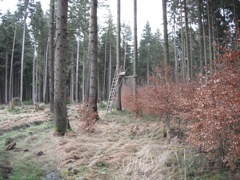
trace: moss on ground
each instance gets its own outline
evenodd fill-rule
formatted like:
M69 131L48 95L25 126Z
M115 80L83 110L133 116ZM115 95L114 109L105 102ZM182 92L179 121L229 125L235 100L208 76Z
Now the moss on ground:
M5 170L2 165L7 163L11 164L12 171L8 175L12 177L9 179L16 180L36 180L40 179L48 173L55 170L57 168L53 159L46 159L43 154L37 152L41 152L41 146L43 143L47 143L48 137L53 128L52 122L46 122L40 124L38 123L28 127L29 128L21 128L6 132L0 136L0 149L4 150L4 154L0 152L0 172ZM8 151L5 150L5 141L10 138L16 143L16 147L12 150ZM5 180L7 174L3 172L2 178ZM1 180L1 175L0 178Z

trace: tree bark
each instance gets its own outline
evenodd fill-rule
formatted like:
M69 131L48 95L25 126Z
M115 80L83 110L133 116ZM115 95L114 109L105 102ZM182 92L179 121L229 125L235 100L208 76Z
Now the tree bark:
M103 83L103 88L102 92L103 100L106 100L106 73L107 59L107 40L105 43L105 52L104 57L105 55L104 60L104 68Z
M36 85L35 81L36 75L35 71L36 73L35 69L36 71L36 44L34 44L34 51L33 60L32 75L32 101L34 106L36 102L36 96L35 91Z
M68 0L59 0L57 4L56 26L56 48L55 53L54 74L54 120L57 133L58 132L63 135L64 135L67 129L68 125L67 115L66 98L66 72L67 50L67 18L68 4Z
M9 87L9 101L11 101L13 97L13 64L14 52L15 48L16 34L16 23L14 27L14 32L13 43L12 48L11 59L10 72Z
M174 54L175 68L174 73L175 71L175 80L177 84L179 80L179 78L178 80L179 76L178 71L178 65L179 67L178 62L177 52L176 37L176 28L175 23L176 25L175 15L174 17L174 24L173 25L174 35L173 40L174 38Z
M86 85L85 87L86 77L85 79L86 72L85 74L86 68L85 64L85 60L84 56L85 58L85 54L83 51L83 60L82 75L83 79L82 92L82 102L85 102L85 89Z
M75 102L78 103L78 91L79 93L78 88L79 81L78 83L79 79L79 55L80 45L80 41L78 37L77 39L77 52L76 67L76 78L75 87L76 85L75 92Z
M96 111L97 113L97 102L98 96L97 98L98 93L98 89L97 72L97 49L97 32L98 34L97 27L98 27L97 22L97 12L98 0L91 0L91 17L90 21L89 38L89 50L88 48L89 54L88 60L89 59L91 69L90 80L90 88L89 97L90 105L95 113Z
M21 71L20 86L20 100L22 105L23 97L23 72L24 68L23 70L24 62L24 56L25 42L25 37L26 25L26 21L24 20L23 35L22 44L22 48L21 63Z
M186 44L186 56L187 54L186 58L187 56L186 69L186 81L189 81L190 77L190 58L191 60L190 53L189 37L188 16L188 11L187 7L186 0L182 1L184 2L184 6L185 22L185 28Z
M70 86L70 103L72 104L76 103L74 101L74 95L75 85L74 86L75 82L74 73L75 75L74 66L75 68L74 64L75 66L74 60L75 62L74 55L74 47L72 47L72 52L71 56L72 60L71 65L71 76L70 83L71 81Z
M180 21L181 27L180 25L181 37L181 52L182 50L181 55L181 73L182 83L185 83L186 82L186 78L185 73L186 75L185 70L186 69L185 66L186 63L185 58L185 44L184 33L183 28L182 13L182 7L180 10L180 14L181 18Z
M203 36L204 40L203 38L204 50L204 70L206 76L207 73L207 50L206 41L206 37L205 26L203 29Z
M200 73L203 74L203 67L204 51L204 47L203 32L202 14L202 0L197 0L198 10L198 20L199 30L199 34L200 50L199 58L200 66Z
M56 1L52 0L50 2L50 17L49 24L48 41L48 61L49 81L49 88L50 106L50 112L54 113L54 48L55 50L54 43L54 31L55 33L54 24L54 20L55 2Z
M86 63L85 64L85 80L84 95L84 99L86 103L89 99L90 85L90 79L91 65L90 67L91 63L89 62L89 58L88 58ZM88 51L88 57L91 56L89 55L90 51ZM89 43L90 45L90 42Z
M216 19L214 13L212 16L212 30L213 44L213 60L216 60L216 51L217 51L216 47L216 43L215 28L215 21ZM236 32L239 32L237 29ZM216 68L215 65L214 68ZM238 23L238 20L237 21Z
M121 39L120 35L121 31L121 0L118 0L117 3L117 45L116 49L117 53L116 65L116 69L119 74L120 71L120 63L121 53L121 49L120 45ZM121 97L121 96L120 80L119 78L117 83L119 88L117 92L117 100L116 109L120 111L122 110Z
M124 53L124 59L123 66L123 70L126 71L126 67L127 53L127 44L128 46L127 42L125 42Z
M43 102L46 103L46 99L47 85L48 68L48 43L46 49L45 53L46 51L45 57L44 68L43 73L44 71L43 78L44 78L43 81Z
M162 0L162 5L163 17L164 33L164 64L167 65L169 64L169 50L168 35L168 29L167 25L168 27L167 16L167 0Z
M133 86L133 94L135 98L137 95L137 84L138 80L137 76L138 60L138 45L137 28L137 0L134 0L134 55L133 72L134 77Z
M150 75L150 61L149 63L150 59L149 61L150 55L150 44L146 45L148 46L147 49L147 83L149 86L150 79L149 81Z
M6 51L5 64L5 104L9 103L8 102L8 50L6 47Z
M36 73L35 82L37 82L36 85L35 90L36 102L39 102L40 101L39 90L39 78L40 80L39 75L39 60L40 59L36 58Z
M189 63L190 67L189 66L190 69L190 78L194 77L193 76L193 52L191 47L193 46L192 37L192 30L191 25L190 23L189 37L189 49L190 53L189 51L190 58L189 61L190 65Z
M109 62L108 66L109 64L108 71L108 96L107 96L108 98L111 91L111 87L112 77L112 53L111 38L109 42L110 43L109 48Z
M20 99L22 105L23 97L23 74L24 58L25 42L26 27L27 13L28 15L27 11L28 5L29 0L25 0L24 4L25 3L24 11L25 11L23 23L23 28L22 41L22 45L21 60L21 70L20 85Z
M212 22L211 24L212 20L210 16L211 12L210 8L211 4L211 1L208 0L207 5L207 9L208 25L208 32L209 48L209 64L210 68L209 69L211 73L212 71L212 66L213 68L212 60L213 62L212 57Z

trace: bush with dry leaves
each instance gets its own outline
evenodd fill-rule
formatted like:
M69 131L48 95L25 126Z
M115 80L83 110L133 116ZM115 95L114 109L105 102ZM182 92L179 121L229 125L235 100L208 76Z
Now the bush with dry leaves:
M80 105L77 107L77 111L81 118L82 123L83 122L81 126L79 127L82 129L86 130L88 132L94 132L94 127L98 119L99 119L98 114L98 113L94 111L92 107L88 105L90 103L86 103L88 104Z
M239 164L240 160L240 51L226 50L225 54L222 55L216 63L215 72L207 77L203 78L203 77L199 79L200 85L196 90L194 100L190 103L192 108L186 115L188 119L195 122L191 127L190 125L189 141L200 147L201 150L207 153L220 162L223 162L233 169Z
M170 129L170 121L173 116L177 116L188 120L189 127L188 140L193 144L199 147L200 150L206 153L219 164L223 165L223 163L227 165L233 169L240 165L240 51L235 51L227 49L224 54L221 55L215 64L213 73L205 77L201 76L194 81L183 84L179 84L173 83L169 77L162 76L169 73L163 72L159 68L156 72L156 76L151 77L151 83L138 88L137 101L131 93L132 89L126 87L123 91L123 104L124 108L137 113L148 114L158 116L161 118L165 117L165 125Z

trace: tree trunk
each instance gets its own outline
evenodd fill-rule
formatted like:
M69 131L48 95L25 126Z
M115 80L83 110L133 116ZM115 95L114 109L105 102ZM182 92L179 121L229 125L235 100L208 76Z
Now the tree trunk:
M186 44L186 56L187 54L186 58L187 56L186 69L186 80L189 81L190 77L190 58L191 60L190 53L189 37L188 16L188 11L186 3L186 0L182 1L184 2L184 6L185 22L185 28Z
M22 105L23 97L23 72L24 68L23 70L24 62L24 56L25 42L25 37L26 25L26 21L24 21L23 35L22 44L22 48L21 63L21 71L20 86L20 100Z
M36 75L35 71L36 73L35 69L36 71L36 44L34 44L34 51L33 60L32 75L32 101L34 106L36 102L36 93L35 95L36 91L35 93L36 84L35 81Z
M207 73L207 50L206 43L206 39L205 26L203 29L203 36L204 40L203 38L204 50L204 70L206 76Z
M48 43L46 49L45 53L46 51L45 58L44 68L43 73L44 71L43 78L44 78L43 81L43 102L46 103L46 97L47 87L47 83L48 69L48 52L47 54L48 50Z
M6 47L6 51L5 64L5 104L9 103L8 102L8 50Z
M185 69L185 65L186 61L184 60L186 60L185 55L185 42L183 28L182 13L182 7L180 10L180 14L181 18L180 21L181 27L180 25L181 35L181 52L182 50L181 55L181 73L182 83L185 83L186 82Z
M137 76L138 60L138 45L137 28L137 0L134 0L134 55L133 72L134 77L133 86L133 94L135 98L137 94L137 83L138 79Z
M98 27L97 20L97 12L98 0L91 0L91 17L90 22L89 41L89 46L88 50L89 52L89 60L91 68L90 81L90 91L89 95L90 105L95 113L96 111L97 113L97 102L98 96L97 98L98 93L98 89L97 72L97 47L97 32L98 34L97 27Z
M54 24L54 16L55 6L55 2L56 1L52 0L50 2L50 15L49 24L48 41L48 62L49 80L49 89L50 107L50 112L53 113L54 111L54 47L54 31L55 33Z
M126 71L126 67L127 53L127 43L125 41L124 53L124 57L123 70Z
M164 33L164 64L167 65L169 64L169 50L168 35L168 29L167 25L168 27L167 16L167 0L162 0L162 5L163 17Z
M9 101L11 101L13 97L13 64L14 52L15 48L16 34L16 23L14 27L14 32L13 43L12 48L11 59L10 72L9 87Z
M102 92L103 100L106 100L106 72L107 58L107 42L106 40L105 47L105 53L104 64L104 68L103 83L103 88Z
M74 47L72 47L72 52L71 56L72 60L71 67L71 74L70 83L71 81L70 86L70 103L72 104L76 103L74 101L74 94L75 84L74 86L75 82L74 84L75 80L74 75L75 74L74 67L74 63L75 65L74 60L75 62L74 55Z
M239 24L240 26L238 14L236 11L237 6L236 5L235 0L231 0L233 1L232 7L233 5L234 10L233 8L233 14L235 26L235 33L239 38L239 32L240 34L239 28ZM214 22L213 24L214 20L214 16L212 16L213 33L213 38L214 38L215 38L214 33ZM236 43L234 46L234 49L237 49ZM213 40L214 44L215 43L214 39ZM215 56L215 51L213 52L214 54ZM214 59L215 61L215 58Z
M115 54L117 54L116 65L116 69L119 74L120 71L120 65L121 51L120 42L121 44L121 39L120 35L121 31L121 0L118 0L117 3L117 45L116 49L117 53ZM117 100L116 109L120 111L122 110L121 97L121 96L120 80L119 78L117 83L119 88L117 92Z
M36 85L35 90L36 102L40 102L39 89L39 84L40 80L39 75L39 60L40 59L36 58L36 78L35 76L36 80L35 78Z
M27 12L28 4L28 0L26 0L25 3L25 7L24 12L25 10L24 14L25 12L23 23L23 28L22 41L22 45L21 60L21 71L20 86L20 99L22 105L23 97L23 72L24 68L23 70L24 62L24 56L25 46L25 42L26 26Z
M203 32L202 14L202 0L197 0L198 10L198 20L199 30L199 34L200 50L199 59L200 65L200 73L203 74L203 65L204 51L204 47Z
M98 96L97 94L98 101L97 99L98 103L100 101L102 101L102 90L101 92L102 86L101 77L100 73L100 69L98 67L97 70L97 80L98 88L97 86L98 90Z
M185 51L186 53L185 49L186 50L185 46L186 47L185 40L182 35L182 82L185 83L186 83L186 64ZM182 29L182 33L183 35L183 31Z
M78 83L79 79L79 55L80 45L80 41L78 37L77 39L77 52L76 67L76 78L75 87L76 85L75 92L75 100L77 104L78 102L78 91L79 93L78 89L79 81Z
M84 59L85 55L84 54L85 54L83 51L83 66L82 69L83 67L82 75L83 79L82 90L82 102L85 102L85 84L86 80L85 78L86 72L85 74L86 69L85 62L85 57Z
M212 57L212 24L211 22L212 20L210 16L211 12L210 8L211 4L212 3L208 0L207 4L207 8L208 24L208 32L209 48L209 64L210 68L209 69L211 73L212 71L212 66L213 68L212 60L213 62Z
M193 56L192 52L193 54L191 46L192 47L193 46L192 37L192 27L191 29L190 27L189 34L189 49L190 53L189 51L190 58L189 61L190 65L189 63L190 67L189 66L190 70L190 80L193 76ZM191 27L191 23L190 26Z
M85 64L85 81L84 94L84 98L86 103L89 99L90 85L90 76L91 68L90 64L91 65L89 61L89 58L88 58L86 63ZM88 51L88 57L90 56L89 53L91 51Z
M216 60L216 51L217 51L216 47L216 43L215 28L215 23L214 23L216 19L214 13L212 16L212 30L213 44L214 44L213 47L213 60ZM239 32L237 29L236 32ZM215 69L215 66L214 67Z
M174 73L175 71L175 80L177 84L179 80L177 79L179 78L178 75L178 61L177 52L176 37L176 28L175 23L176 25L175 15L174 18L174 24L173 25L174 35L173 40L174 38L174 54L175 68Z
M108 76L108 96L106 97L109 97L110 92L111 94L111 89L112 75L112 52L111 48L112 50L111 42L111 38L110 40L109 43L110 41L109 50L109 61Z
M150 69L149 65L150 51L150 44L148 44L148 45L147 49L148 47L147 52L147 83L149 86L150 79L149 81L150 75Z
M67 129L68 125L67 115L66 98L66 72L67 50L67 20L68 4L68 0L59 0L57 4L56 26L56 40L57 38L56 45L55 55L54 72L54 120L57 133L58 132L63 135L64 135Z

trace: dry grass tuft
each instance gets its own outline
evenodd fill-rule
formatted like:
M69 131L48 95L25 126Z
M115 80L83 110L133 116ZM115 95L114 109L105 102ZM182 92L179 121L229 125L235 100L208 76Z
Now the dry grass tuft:
M37 113L33 111L33 109L27 106L24 106L19 113L20 114L13 113L15 112L10 112L6 109L2 110L0 110L0 135L2 131L3 132L9 131L20 128L26 126L28 126L36 122L44 122L49 120L49 112L47 111L38 111Z
M79 179L103 179L101 180L115 179L119 180L124 179L190 179L203 174L208 168L207 161L194 151L190 151L186 145L178 143L176 138L169 139L163 137L164 128L162 123L151 117L144 117L137 119L132 114L125 112L114 112L110 115L106 115L103 111L98 112L102 120L97 121L94 127L94 132L88 132L78 128L85 122L81 121L75 106L68 106L68 114L71 126L73 130L66 133L66 136L55 136L53 132L53 122L46 122L42 124L35 124L27 128L21 128L14 131L9 131L14 127L15 123L20 123L40 121L44 121L51 118L48 112L43 111L35 112L28 111L28 113L14 114L0 110L0 131L4 129L6 131L0 137L0 144L3 148L7 138L12 138L17 140L17 144L16 151L6 151L13 162L14 166L14 172L16 179L30 175L34 175L35 179L57 173L62 174L62 179L72 180ZM44 154L40 157L36 155L40 152ZM225 180L230 178L221 178Z
M89 171L85 175L83 171L80 177L90 177L99 178L99 171L96 170L102 162L109 170L107 178L122 179L161 179L164 175L165 168L164 165L166 161L172 152L170 148L176 144L174 143L169 143L164 139L162 139L161 129L164 127L160 122L146 122L139 120L129 119L128 123L121 121L121 116L115 115L115 121L113 121L107 116L101 117L101 120L97 122L94 133L90 133L85 131L79 131L77 127L73 127L75 130L76 136L71 136L67 133L66 140L62 140L57 148L58 153L57 158L61 169L71 169L75 167L85 167L92 170Z

